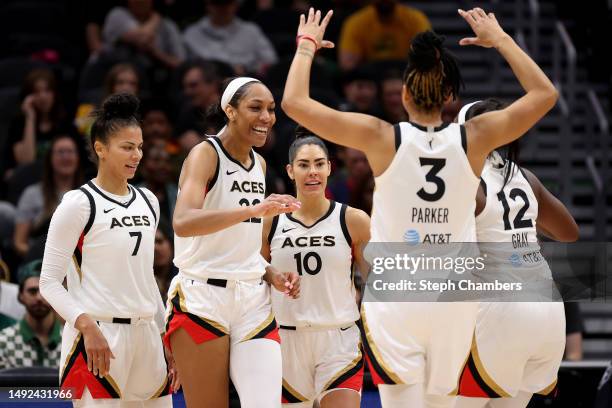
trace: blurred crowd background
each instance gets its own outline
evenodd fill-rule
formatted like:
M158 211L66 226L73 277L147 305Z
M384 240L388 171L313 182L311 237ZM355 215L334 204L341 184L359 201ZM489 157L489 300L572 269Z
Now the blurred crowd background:
M130 92L140 97L144 153L134 184L148 187L159 199L162 216L155 243L155 273L163 297L174 274L172 216L177 194L177 181L182 162L192 147L220 129L219 123L206 122L206 109L219 101L222 80L239 74L258 77L272 90L277 102L277 122L265 146L258 150L267 161L267 193L293 193L285 171L288 147L294 137L295 125L280 110L280 98L295 46L295 34L299 16L310 6L335 10L326 38L336 43L336 49L319 51L314 61L311 88L312 97L338 109L372 114L391 122L407 120L401 101L402 75L411 38L420 31L437 28L417 4L386 0L333 0L308 2L301 0L141 0L87 2L72 0L5 0L0 5L0 274L0 329L0 369L23 365L51 365L59 355L59 324L54 314L38 293L37 281L49 220L62 195L95 175L88 138L91 114L109 94ZM574 2L555 1L554 15L567 23L590 79L610 86L609 40L612 15L610 1L589 1L588 10L577 10ZM329 197L370 213L374 180L363 152L331 145L330 150L333 169L327 192ZM451 17L457 8L470 8L476 4L471 1L433 1L429 9L446 8ZM575 317L568 329L579 335L583 330L577 306L567 313ZM444 108L444 119L452 122L463 101L455 101ZM468 35L468 27L457 17L457 30ZM583 355L579 344L569 359L580 359ZM480 75L479 83L486 84L489 77Z

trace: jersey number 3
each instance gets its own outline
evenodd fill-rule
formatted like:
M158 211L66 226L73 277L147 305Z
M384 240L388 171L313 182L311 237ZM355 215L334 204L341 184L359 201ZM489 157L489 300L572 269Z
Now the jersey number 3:
M421 188L417 193L418 197L426 201L433 202L439 200L443 195L445 191L445 185L444 180L437 175L441 169L445 166L446 159L434 158L426 158L420 157L420 166L432 166L428 173L425 175L425 179L428 183L432 183L436 185L436 189L434 192L430 193Z

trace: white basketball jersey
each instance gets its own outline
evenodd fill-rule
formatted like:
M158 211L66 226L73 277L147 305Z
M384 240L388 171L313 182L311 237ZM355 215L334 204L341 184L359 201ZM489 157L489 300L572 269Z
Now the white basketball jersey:
M289 214L281 214L275 218L268 239L270 243L271 264L280 271L293 271L301 275L299 299L291 299L276 290L272 290L272 304L277 320L281 325L302 327L317 326L339 326L359 320L359 314L356 302L356 292L352 278L352 259L351 240L345 220L346 206L330 201L330 207L327 213L311 226L306 226Z
M476 241L474 215L476 194L479 181L473 172L466 155L467 145L464 127L455 123L443 125L437 128L427 128L408 122L403 122L395 125L396 154L388 168L375 179L376 186L373 196L373 205L371 221L371 242L396 242L425 243L472 242Z
M509 164L508 160L503 164L495 164L488 158L481 174L481 182L486 198L486 204L482 211L476 218L477 235L480 247L488 255L487 270L501 272L508 276L514 276L522 280L528 279L550 278L550 271L546 262L540 253L540 249L537 238L536 221L538 214L538 202L528 181L522 170L516 165L512 166L512 177L504 184L505 169ZM497 264L505 269L502 272L492 268ZM493 243L505 243L501 245Z
M197 279L205 279L209 278L243 280L259 278L265 273L265 263L260 254L262 229L262 218L251 218L215 233L192 237L179 237L175 234L175 264L183 275ZM210 210L225 209L256 205L265 199L265 175L260 162L252 149L250 153L251 165L247 169L238 161L231 157L217 137L210 137L205 142L210 143L217 152L218 160L215 174L207 187L207 191L202 208Z
M130 195L123 201L119 201L119 197L105 192L90 181L79 189L89 198L90 216L73 253L73 261L67 273L67 283L70 294L91 316L103 318L114 317L128 318L135 317L153 317L158 309L159 292L154 287L153 266L154 246L157 218L150 200L155 197L150 193L129 185Z

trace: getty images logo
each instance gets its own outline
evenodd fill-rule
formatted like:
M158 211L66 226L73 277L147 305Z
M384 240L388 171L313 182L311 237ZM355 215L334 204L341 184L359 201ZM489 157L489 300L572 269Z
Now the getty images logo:
M404 241L412 245L416 245L416 244L420 243L420 238L419 234L416 230L412 229L410 229L405 232L403 236Z

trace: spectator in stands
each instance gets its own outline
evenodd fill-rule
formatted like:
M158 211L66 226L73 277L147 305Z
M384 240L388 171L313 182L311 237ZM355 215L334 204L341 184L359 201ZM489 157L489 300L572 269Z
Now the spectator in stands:
M106 93L104 99L113 94L120 93L129 93L134 95L138 95L140 91L140 80L138 71L131 63L118 63L111 68L105 78L105 89Z
M0 369L37 366L58 367L61 348L61 325L51 307L42 297L39 291L39 282L42 260L37 260L24 265L18 273L19 291L18 300L25 306L26 312L24 318L15 324L0 331Z
M138 95L140 90L140 78L137 69L131 63L118 63L113 66L106 75L104 86L104 94L103 99L115 93L128 93ZM78 107L75 118L75 124L80 134L84 135L88 135L94 120L92 113L96 107L92 102L81 103Z
M169 221L165 218L161 218L155 235L154 258L154 274L164 303L166 302L168 293L169 286L173 277L178 273L178 269L174 266L173 259L174 250L173 247L173 232Z
M45 158L42 178L42 182L29 186L22 194L18 203L15 229L14 234L14 248L19 255L24 257L31 248L33 243L38 241L38 245L33 246L38 250L42 251L45 236L53 213L65 192L79 187L84 182L84 164L85 160L83 150L77 138L69 134L57 135L52 141L50 149ZM42 252L38 256L42 258Z
M357 112L362 113L376 115L377 95L377 87L376 76L371 66L359 66L343 74L343 89L345 100L340 106L340 110Z
M345 147L340 147L338 151L338 157L344 163L344 167L337 171L333 180L329 184L329 192L334 200L345 203L368 212L371 210L371 195L373 192L373 180L372 171L365 155L362 151L356 149ZM369 198L365 195L370 194Z
M140 187L145 187L155 194L159 202L161 218L165 218L167 220L171 220L176 202L178 189L174 181L177 179L172 171L170 156L164 144L155 143L145 144L145 150L143 156L142 172L143 180Z
M417 33L430 29L431 25L426 16L421 12L413 8L401 4L396 0L374 0L373 4L367 6L353 14L344 22L341 32L339 44L339 64L342 70L351 70L362 62L396 59L402 60L407 58L412 39Z
M154 9L153 0L127 0L127 8L117 6L111 10L105 20L102 33L104 42L107 47L121 52L126 51L128 55L143 57L143 63L150 65L154 63L161 63L164 67L173 69L178 67L185 58L185 51L181 40L181 36L178 28L174 22L159 15Z
M408 116L402 104L402 95L403 81L401 71L397 70L391 70L384 73L380 82L380 96L382 112L382 118L390 123L396 123L408 120Z
M197 22L187 27L184 33L184 41L189 54L204 59L217 60L230 64L239 75L250 73L262 74L267 67L277 62L277 55L270 41L256 24L244 21L235 16L239 6L238 0L207 0L207 8L208 14Z
M204 117L209 107L219 102L220 94L220 89L223 78L219 64L211 61L197 60L186 65L182 78L182 87L183 93L187 100L186 105L182 107L179 117L178 124L180 139L188 130L193 129L200 135L205 133L204 124ZM185 143L189 146L193 143Z
M145 145L152 144L157 144L163 146L172 155L178 154L179 149L174 136L174 127L171 119L172 115L170 105L163 100L159 99L144 100L141 104L141 111L143 140Z
M26 75L22 88L21 114L12 121L8 131L7 148L3 167L5 180L9 179L17 165L27 165L43 158L49 146L49 142L56 133L65 126L65 113L59 98L57 82L55 75L49 68L38 68L31 71Z

